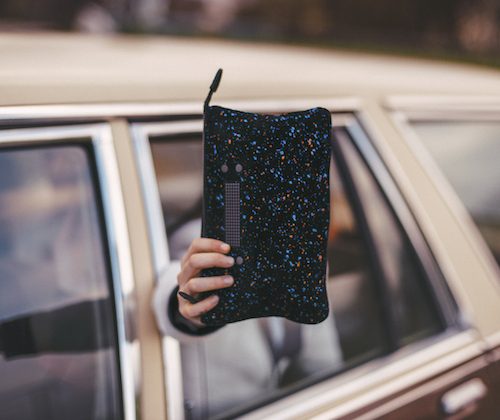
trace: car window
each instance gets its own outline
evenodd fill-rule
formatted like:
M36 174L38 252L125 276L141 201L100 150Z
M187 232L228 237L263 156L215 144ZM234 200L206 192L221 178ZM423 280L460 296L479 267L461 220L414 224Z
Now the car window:
M169 254L172 260L180 260L193 238L201 235L201 225L197 227L195 223L201 223L203 181L202 180L202 159L201 142L199 136L180 136L171 141L151 141L151 148L161 202L168 239Z
M181 344L186 418L208 418L232 415L288 393L387 353L395 347L434 333L439 325L433 309L427 301L421 272L412 256L410 247L372 175L353 147L348 132L337 127L333 140L343 144L342 153L353 173L338 163L339 155L335 154L330 168L331 194L331 209L328 248L328 293L331 309L329 317L318 325L304 325L276 317L249 320L229 325L194 342ZM202 151L201 134L150 138L153 161L158 182L171 258L180 259L193 239L201 234L202 188ZM387 307L393 305L398 321L389 315ZM392 337L388 325L391 321L399 339ZM373 252L373 244L379 248L379 252Z
M90 150L79 145L40 147L13 147L0 149L0 408L0 419L63 419L80 418L85 419L120 418L119 376L115 348L115 333L108 271L101 219Z
M411 125L465 206L493 255L500 267L500 166L499 162L500 150L500 122L475 121L412 121Z
M347 140L349 135L346 130L339 129L336 133L337 140L342 147L343 153L351 175L356 186L356 192L367 227L367 236L376 259L374 272L379 272L383 279L380 289L380 298L390 302L390 307L386 309L386 323L392 323L395 347L415 341L421 338L426 337L441 330L441 324L438 311L435 305L423 271L408 239L403 233L393 213L391 205L382 193L376 179L369 171L352 141Z

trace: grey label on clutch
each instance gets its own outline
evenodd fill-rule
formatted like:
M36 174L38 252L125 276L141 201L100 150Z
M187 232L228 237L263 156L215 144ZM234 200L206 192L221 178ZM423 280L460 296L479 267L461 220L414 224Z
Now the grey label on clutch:
M240 183L236 182L225 182L225 240L229 245L237 247L240 246Z

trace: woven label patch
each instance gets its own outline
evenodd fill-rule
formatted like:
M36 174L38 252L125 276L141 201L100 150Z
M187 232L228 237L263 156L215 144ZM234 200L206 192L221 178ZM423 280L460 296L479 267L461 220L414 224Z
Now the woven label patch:
M225 241L230 245L236 247L240 247L240 183L236 182L225 182Z

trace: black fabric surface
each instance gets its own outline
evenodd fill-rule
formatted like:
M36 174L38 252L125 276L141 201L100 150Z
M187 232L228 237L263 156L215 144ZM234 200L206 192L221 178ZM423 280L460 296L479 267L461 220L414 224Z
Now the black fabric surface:
M239 263L228 269L214 267L202 270L201 276L214 276L230 274L236 279L233 286L204 294L218 293L220 299L218 305L200 318L205 324L215 326L257 317L280 316L297 322L311 324L320 322L328 316L329 306L325 287L330 206L331 113L325 108L319 107L281 114L264 114L245 112L215 105L205 106L204 119L203 148L204 178L202 236L233 242L230 253ZM237 183L239 190L239 206L230 210L232 220L238 213L238 225L227 228L228 217L226 183Z

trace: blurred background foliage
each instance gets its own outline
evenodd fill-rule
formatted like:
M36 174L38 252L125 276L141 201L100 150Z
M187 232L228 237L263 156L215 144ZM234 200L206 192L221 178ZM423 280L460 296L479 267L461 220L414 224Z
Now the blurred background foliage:
M500 66L500 0L275 0L36 0L0 0L0 29L19 31L45 29L105 33L123 32L141 34L155 33L188 36L206 36L290 43L312 44L320 46L378 51L464 60Z

